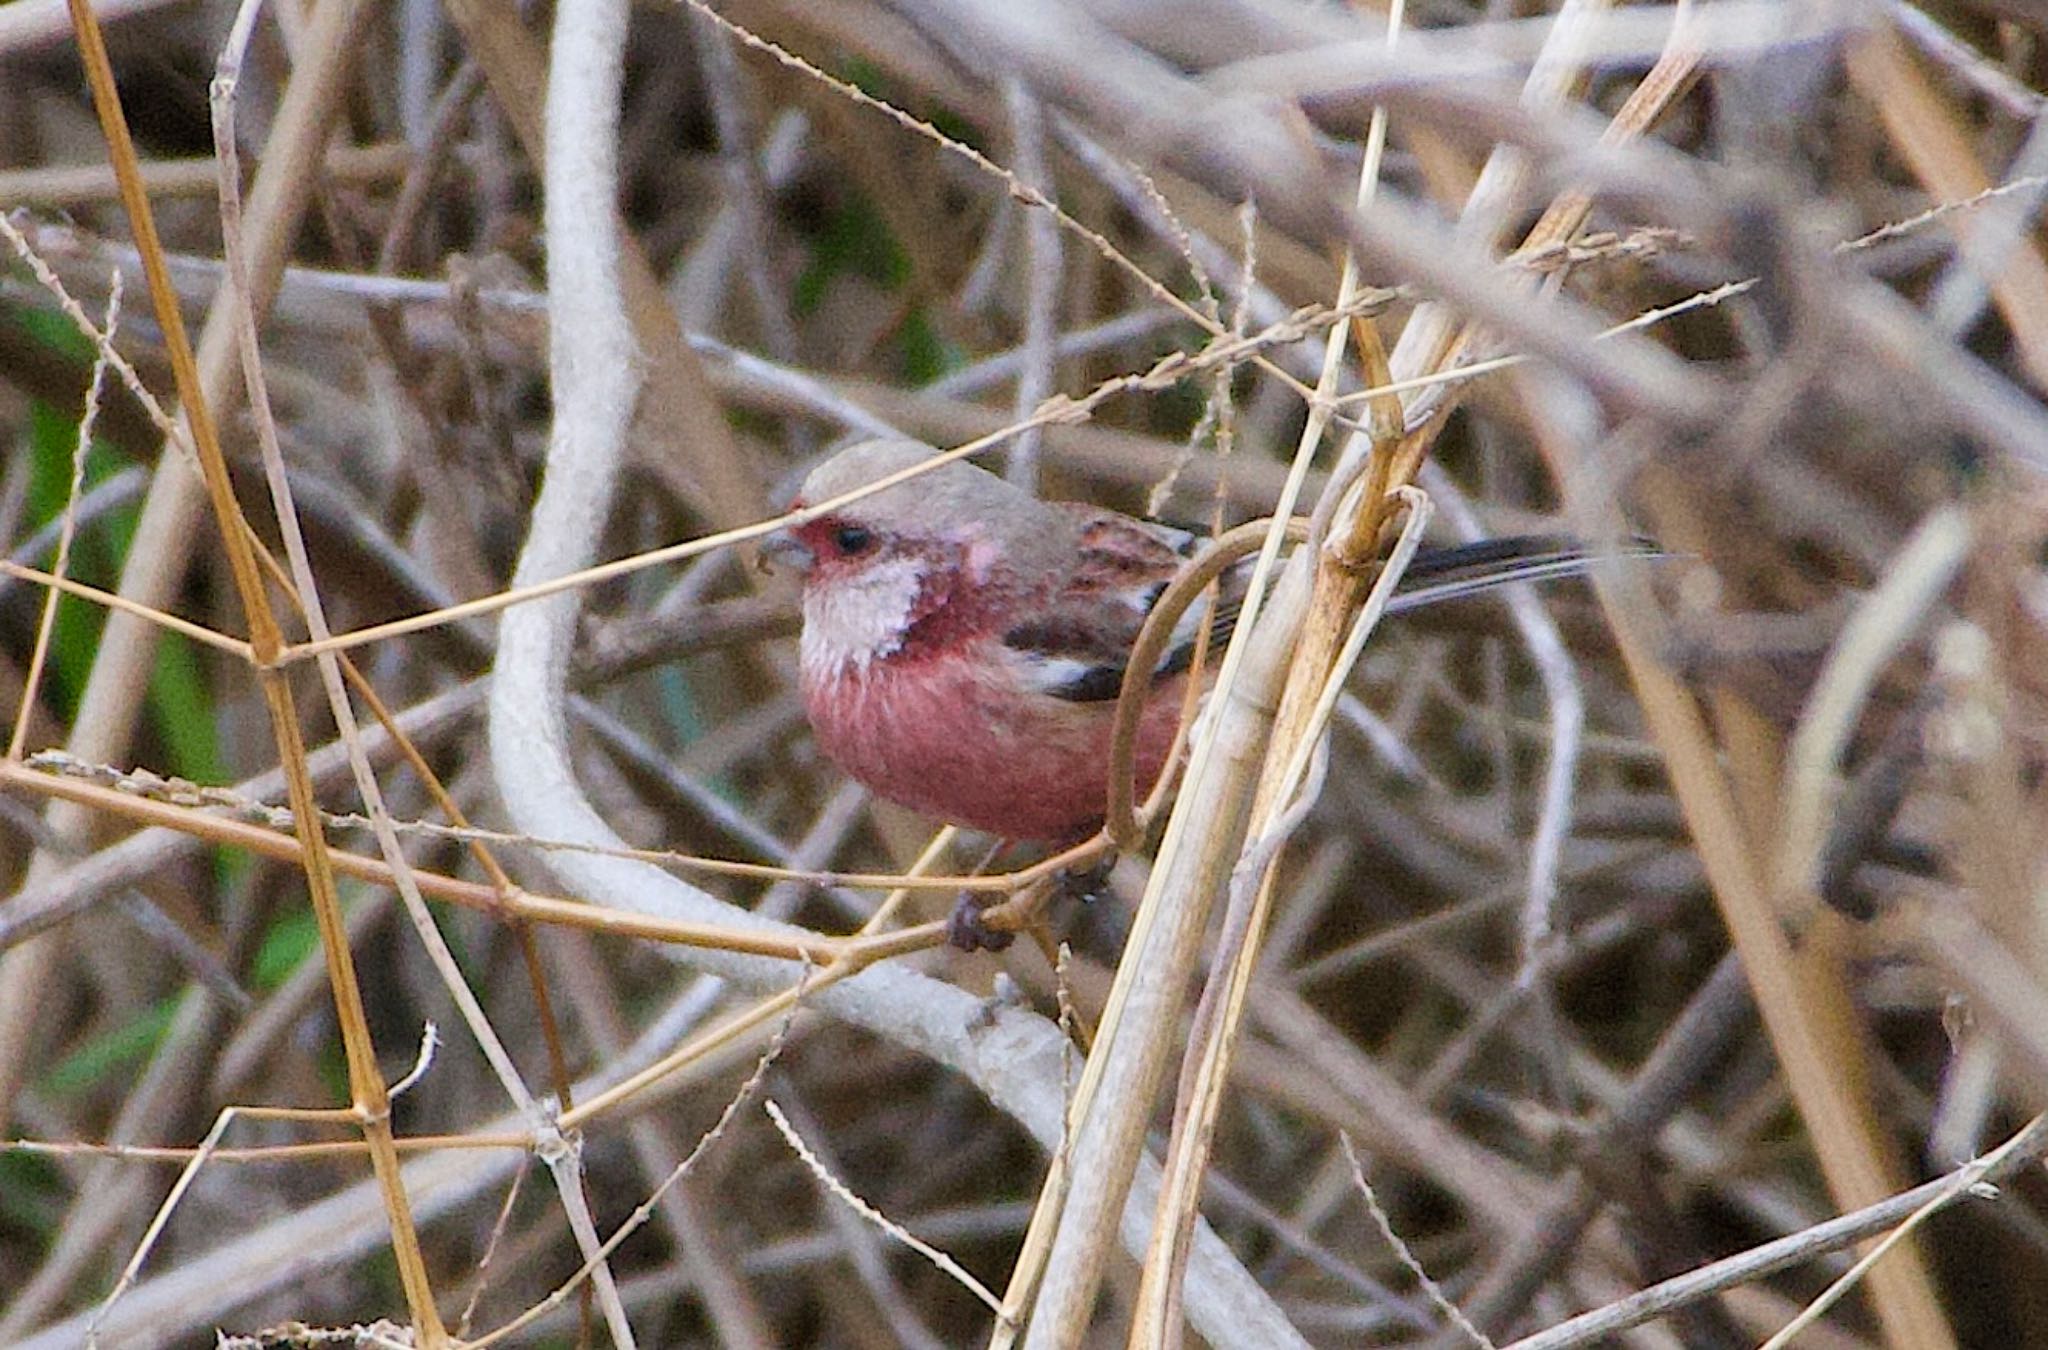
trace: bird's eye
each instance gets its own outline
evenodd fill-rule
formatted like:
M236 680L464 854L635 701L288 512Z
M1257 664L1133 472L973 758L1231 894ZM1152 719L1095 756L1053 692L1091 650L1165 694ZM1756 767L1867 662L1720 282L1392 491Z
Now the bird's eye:
M853 555L863 552L869 548L873 542L873 535L868 529L858 526L849 525L839 527L834 535L834 542L837 549L842 555Z

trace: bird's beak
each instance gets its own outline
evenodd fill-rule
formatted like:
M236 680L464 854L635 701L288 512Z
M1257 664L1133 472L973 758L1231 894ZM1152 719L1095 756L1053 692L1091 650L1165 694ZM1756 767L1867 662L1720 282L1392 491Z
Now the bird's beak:
M787 529L778 529L761 538L759 546L760 561L765 565L792 570L800 574L807 573L815 563L816 557L812 550Z

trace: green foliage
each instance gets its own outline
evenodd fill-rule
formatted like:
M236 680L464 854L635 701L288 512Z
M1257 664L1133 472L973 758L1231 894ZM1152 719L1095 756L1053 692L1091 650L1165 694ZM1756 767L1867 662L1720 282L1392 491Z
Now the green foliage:
M811 239L811 259L796 281L793 296L795 311L800 316L815 312L832 281L843 274L857 275L891 292L902 287L909 278L909 260L887 227L880 213L863 197L855 193L825 216L818 231Z
M169 772L203 783L216 783L225 780L220 760L213 699L191 642L181 637L166 635L160 638L149 686L149 705L153 721L165 747Z
M825 218L821 231L813 237L810 261L795 282L792 299L795 313L801 316L815 312L835 279L848 275L859 277L889 292L903 290L910 278L909 259L878 211L865 198L856 194ZM963 365L967 355L943 336L922 305L911 309L895 333L903 377L914 384L925 384Z
M67 500L78 430L69 417L39 399L30 406L29 447L32 458L27 507L29 525L36 529L59 517ZM71 718L96 651L104 614L97 606L72 596L61 596L49 654L49 695L60 718ZM133 510L121 513L119 544L107 538L108 531L87 532L73 543L68 571L76 580L104 585L112 576L119 549L133 529ZM84 486L89 487L115 470L118 462L105 447L95 444L87 455Z
M29 1232L45 1238L55 1233L57 1226L55 1216L61 1213L68 1201L70 1190L53 1159L41 1155L16 1152L0 1152L0 1228Z
M250 981L258 992L270 992L282 985L292 972L317 949L319 931L310 907L296 906L281 911L273 919L263 938L251 967Z
M966 355L959 346L946 338L930 320L926 309L920 308L909 314L899 333L905 378L916 384L926 384L954 371L966 363Z
M167 755L164 771L203 782L222 781L214 702L196 653L186 639L160 634L149 694L149 712ZM32 458L27 517L35 529L60 518L69 499L78 428L68 413L38 400L30 408L29 442ZM75 714L99 647L106 616L100 607L70 595L60 599L49 654L49 696L57 716L68 721ZM118 583L119 564L131 543L139 510L129 507L101 516L75 536L66 572L76 580L109 589ZM81 488L86 491L119 470L124 462L109 445L95 440L87 452ZM49 335L52 344L69 348L62 335L84 342L68 324L59 323ZM50 324L33 324L39 335ZM89 359L90 348L83 348L81 359Z
M39 1088L55 1098L81 1094L117 1074L146 1061L161 1041L175 1014L182 995L172 995L137 1013L115 1027L89 1039L54 1065L43 1077Z
M37 341L82 364L90 362L94 356L94 349L91 343L65 315L56 311L24 306L10 309L10 319Z

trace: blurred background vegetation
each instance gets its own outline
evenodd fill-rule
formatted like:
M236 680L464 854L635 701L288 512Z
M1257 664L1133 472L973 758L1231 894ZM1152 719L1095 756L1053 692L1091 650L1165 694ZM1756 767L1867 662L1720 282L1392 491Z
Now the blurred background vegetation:
M2048 747L2043 741L2048 282L2035 215L2048 185L2048 21L2006 0L1696 5L1701 56L1635 152L1595 144L1670 39L1670 10L1627 7L1565 54L1555 100L1521 93L1553 5L1430 0L1407 13L1408 64L1374 65L1384 14L1287 0L1018 4L998 14L941 0L735 0L717 12L1009 168L1138 265L1150 286L972 162L679 6L642 5L629 47L621 211L685 342L659 354L601 557L621 557L771 515L821 450L878 422L951 446L1210 339L1152 287L1252 332L1337 295L1341 231L1373 106L1389 107L1386 233L1367 235L1362 281L1401 290L1373 319L1389 347L1418 304L1457 282L1425 264L1511 250L1556 193L1588 185L1593 215L1569 246L1469 275L1476 357L1513 351L1530 276L1558 278L1577 324L1688 306L1644 330L1680 382L1658 386L1595 343L1558 376L1480 378L1434 428L1429 486L1487 533L1641 531L1679 553L1601 604L1582 582L1542 593L1554 654L1493 599L1416 617L1376 640L1340 714L1324 796L1282 862L1282 898L1216 1144L1204 1212L1311 1344L1444 1344L1441 1317L1371 1223L1339 1139L1348 1133L1412 1254L1498 1343L1935 1176L2002 1141L2048 1099ZM254 175L318 64L313 163L262 338L274 412L331 625L345 631L504 590L523 537L550 424L536 126L547 16L502 5L279 0L257 28L237 103L243 165ZM294 865L48 801L17 762L1 795L0 1136L56 1143L192 1146L226 1105L344 1103L346 1072L304 880ZM907 866L930 826L864 796L812 748L793 689L793 592L732 548L588 589L575 680L582 781L623 835L651 848L847 871ZM970 1345L988 1335L987 1311L946 1276L855 1220L750 1110L612 1260L644 1345ZM212 524L139 534L166 463L160 430L116 382L78 458L94 352L18 253L0 271L0 551L43 569L70 508L69 576L232 634L245 629ZM848 1187L1001 1289L1045 1171L1042 1151L961 1079L869 1034L804 1015L774 1062L772 1093ZM209 1163L142 1272L151 1320L102 1344L209 1345L214 1332L404 1316L361 1154ZM247 663L179 635L110 624L100 603L63 597L34 702L23 702L44 590L0 575L0 704L34 750L228 788L270 771L278 753ZM0 5L0 211L90 315L126 280L117 347L166 402L170 372L60 5ZM1263 515L1307 415L1297 388L1249 363L1112 399L1031 441L1040 490L1189 522ZM1928 1221L1880 1299L1851 1295L1798 1341L1809 1346L2048 1344L2048 1192L2033 1169ZM0 1344L76 1344L172 1183L178 1161L0 1149ZM232 9L140 0L107 15L114 60L188 323L198 332L221 286L206 88ZM428 1195L418 1217L444 1316L484 1330L535 1304L580 1264L554 1196L505 1161ZM601 1070L642 1034L671 1041L725 1000L640 940L549 929L534 939L569 1075ZM410 633L355 655L474 821L501 825L481 750L490 617ZM587 1183L601 1232L621 1223L721 1113L761 1049L709 1059L585 1132ZM450 1000L384 888L342 883L380 1062L395 1079ZM532 1083L550 1081L545 1018L518 925L450 908L449 941ZM1835 1250L1620 1336L1634 1345L1757 1345L1854 1260ZM1966 529L1968 545L1890 625L1862 701L1824 706L1819 676L1926 521ZM402 1136L482 1130L500 1109L481 1055L456 1036L396 1111ZM1100 1012L1146 861L1125 856L1100 904L1058 916L1083 1017ZM1839 716L1816 885L1780 885L1800 730ZM1056 1012L1054 974L1028 942L1001 956L937 951L913 959L941 979ZM708 877L713 893L842 933L873 907L874 893ZM1788 957L1775 986L1730 957L1730 858L1749 868ZM243 507L274 544L249 417L237 395L218 410ZM1524 175L1481 221L1453 224L1496 140L1518 140ZM1842 1116L1821 1122L1781 1065L1793 1033L1837 1073ZM1729 830L1703 846L1700 789L1673 792L1672 762L1732 802ZM219 1264L234 1239L300 1250L290 1272ZM1110 1270L1100 1343L1119 1343L1136 1266ZM414 836L419 867L480 876L457 842ZM268 1120L234 1127L234 1147L340 1136ZM383 779L399 816L438 818L411 770ZM1555 878L1548 935L1527 941L1533 874ZM1313 381L1321 332L1266 354ZM337 757L319 780L330 811L360 810ZM526 1343L573 1343L573 1298ZM1561 740L1559 670L1583 713L1583 735ZM1620 604L1648 656L1626 663L1611 626ZM515 878L551 890L541 858L512 848ZM124 693L87 691L112 660L134 665ZM1571 479L1546 439L1586 432Z

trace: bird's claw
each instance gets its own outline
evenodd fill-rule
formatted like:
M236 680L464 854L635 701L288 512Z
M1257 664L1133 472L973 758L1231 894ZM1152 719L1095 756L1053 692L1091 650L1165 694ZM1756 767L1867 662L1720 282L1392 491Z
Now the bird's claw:
M1001 905L1003 928L990 925L985 917L988 901L978 892L961 890L946 923L950 944L964 951L1004 951L1014 942L1016 931L1042 918L1054 901L1069 900L1092 903L1107 892L1107 882L1117 857L1113 851L1104 853L1085 866L1063 870L1039 879Z
M954 947L967 952L981 951L1002 952L1014 942L1015 933L989 927L983 917L983 903L980 895L973 891L964 890L959 893L947 921L948 940Z

